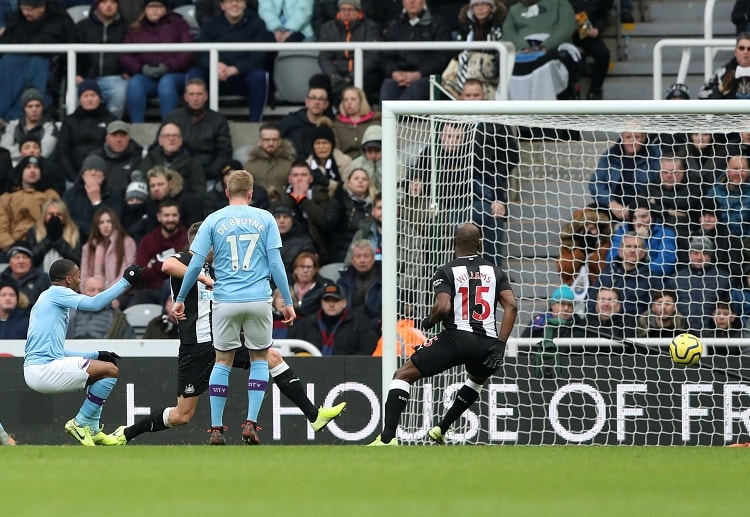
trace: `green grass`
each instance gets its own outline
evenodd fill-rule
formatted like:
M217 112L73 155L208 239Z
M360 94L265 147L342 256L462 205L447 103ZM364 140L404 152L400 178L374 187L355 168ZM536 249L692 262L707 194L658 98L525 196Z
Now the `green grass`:
M279 446L239 447L135 446L112 448L20 446L14 448L0 447L0 514L4 516L78 515L109 516L238 516L242 515L417 516L575 516L579 517L648 516L704 516L745 515L750 505L750 491L747 487L750 468L750 450L695 447L572 447L470 446L375 448L356 446Z

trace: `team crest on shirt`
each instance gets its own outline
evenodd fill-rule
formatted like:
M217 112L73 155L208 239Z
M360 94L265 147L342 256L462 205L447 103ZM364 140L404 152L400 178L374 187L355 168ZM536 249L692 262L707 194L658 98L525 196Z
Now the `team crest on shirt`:
M184 392L186 394L193 394L195 391L195 389L193 385L191 384L189 384L185 387Z

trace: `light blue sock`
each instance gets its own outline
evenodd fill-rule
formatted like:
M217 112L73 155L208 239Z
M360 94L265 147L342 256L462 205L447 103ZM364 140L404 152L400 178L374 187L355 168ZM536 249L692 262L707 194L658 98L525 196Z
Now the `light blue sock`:
M229 382L229 375L232 368L221 364L215 363L209 378L209 396L211 411L211 423L212 427L219 427L223 426L223 414L227 399Z
M99 423L103 405L116 384L118 378L108 377L96 381L88 386L86 399L80 409L75 419L79 426L89 426L92 435L96 435L99 431Z
M251 361L248 382L248 414L247 419L251 421L256 422L263 400L269 377L268 361L264 360Z

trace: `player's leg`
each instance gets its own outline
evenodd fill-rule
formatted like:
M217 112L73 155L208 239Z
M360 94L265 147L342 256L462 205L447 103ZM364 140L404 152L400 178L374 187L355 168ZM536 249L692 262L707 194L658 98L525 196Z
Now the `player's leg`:
M277 349L270 348L267 357L270 374L280 391L296 405L303 413L311 424L312 428L317 432L325 428L331 420L339 416L346 406L345 401L331 408L322 407L317 409L307 396L302 383L292 368L285 361Z
M407 404L410 397L410 387L414 382L423 376L410 359L394 373L390 386L385 405L384 425L380 436L370 445L397 445L395 438L396 432L400 419L401 415Z
M14 437L6 432L3 427L1 422L0 424L0 445L16 446L16 443Z
M224 445L223 433L226 428L223 423L223 415L227 399L229 383L229 378L236 350L241 347L240 334L244 317L244 304L214 302L213 309L213 323L214 345L216 352L216 358L209 379L209 398L211 409L211 435L209 443L215 445Z
M242 324L245 340L245 347L249 349L250 359L250 368L247 387L248 391L248 409L246 421L242 424L243 430L242 434L244 442L250 445L260 444L257 432L260 428L257 423L258 416L263 400L269 377L268 352L272 345L272 312L270 303L262 302L250 302L245 304L246 313Z
M100 419L103 406L116 384L119 373L117 366L109 362L92 360L86 371L89 375L86 398L74 420L75 425L89 427L94 445L119 445L111 436L102 432L100 428Z

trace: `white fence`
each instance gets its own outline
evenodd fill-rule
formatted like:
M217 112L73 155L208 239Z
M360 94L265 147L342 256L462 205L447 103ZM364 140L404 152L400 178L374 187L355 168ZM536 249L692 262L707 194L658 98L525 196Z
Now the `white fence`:
M662 52L664 48L682 48L682 55L677 78L675 82L680 82L684 84L691 57L691 52L692 48L704 48L706 55L706 66L704 72L704 81L707 81L713 73L713 51L718 49L721 50L732 50L735 46L735 39L727 39L673 38L659 40L654 47L653 54L653 100L661 100L663 95L662 82Z

